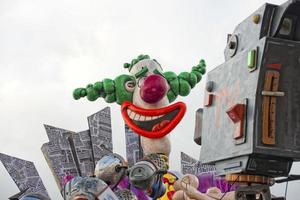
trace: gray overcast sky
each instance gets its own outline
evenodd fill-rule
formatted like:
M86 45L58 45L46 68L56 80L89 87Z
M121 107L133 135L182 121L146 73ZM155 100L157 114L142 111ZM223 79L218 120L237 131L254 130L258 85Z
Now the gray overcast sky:
M225 1L207 0L153 0L149 1L135 0L122 1L110 0L87 1L63 0L44 1L40 0L0 0L0 152L29 160L34 161L39 172L50 194L53 199L61 199L53 178L40 150L41 145L47 141L43 123L75 131L80 131L88 128L86 117L109 105L102 100L93 103L86 100L74 101L71 95L74 88L92 83L107 77L113 78L127 71L122 68L123 64L141 53L146 53L155 58L162 64L165 70L172 70L178 72L188 70L202 58L206 59L209 71L224 61L223 52L226 42L227 33L231 33L236 25L242 21L265 2L264 0L229 0ZM188 104L188 111L183 121L171 135L172 143L171 168L179 170L179 152L183 151L198 159L201 148L193 143L194 120L195 110L203 105L203 84L205 80L196 87L189 96L183 99ZM123 123L118 105L112 104L113 136L115 151L125 156L125 142L123 130ZM0 194L2 200L18 192L17 188L2 165L0 165ZM289 189L289 199L296 199L300 194L300 182L291 182ZM272 188L275 194L284 194L284 185L279 185ZM293 166L292 173L300 173L300 164ZM284 0L269 0L270 3L281 4Z

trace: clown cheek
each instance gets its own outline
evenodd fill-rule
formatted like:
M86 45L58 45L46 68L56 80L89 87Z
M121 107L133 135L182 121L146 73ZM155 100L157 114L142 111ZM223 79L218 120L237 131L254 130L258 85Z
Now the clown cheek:
M152 139L144 137L141 137L141 142L144 154L147 155L154 153L161 153L167 156L169 156L171 149L171 144L169 139L168 136L164 136L164 137L157 139Z

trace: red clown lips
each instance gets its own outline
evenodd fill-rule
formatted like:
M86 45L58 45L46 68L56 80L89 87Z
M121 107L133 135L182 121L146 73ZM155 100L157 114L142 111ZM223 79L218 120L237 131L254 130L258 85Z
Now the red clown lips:
M166 107L155 109L145 109L137 106L129 102L123 102L121 108L121 112L126 124L135 132L142 136L149 138L159 138L163 137L172 131L182 119L185 113L186 109L186 105L182 102L178 102L174 104L170 105Z

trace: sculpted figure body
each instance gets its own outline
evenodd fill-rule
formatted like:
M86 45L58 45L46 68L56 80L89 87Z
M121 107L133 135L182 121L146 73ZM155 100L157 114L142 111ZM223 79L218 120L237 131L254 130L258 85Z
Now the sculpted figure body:
M178 102L171 104L178 96L187 96L190 92L201 79L206 70L205 62L202 60L188 72L182 72L178 75L170 71L164 73L161 65L154 59L150 59L149 55L140 55L137 59L133 59L131 63L125 63L124 68L128 69L130 74L123 74L114 79L106 79L89 85L85 88L78 88L74 90L73 96L76 100L86 96L90 101L94 101L99 98L103 98L106 102L111 103L115 102L121 105L121 111L124 121L133 131L141 136L141 143L145 157L138 167L144 166L148 162L148 170L153 171L152 180L140 179L150 184L150 185L139 184L137 179L135 183L147 191L151 197L157 198L163 196L164 199L171 199L174 191L168 191L169 186L163 194L163 175L167 173L168 167L168 159L171 149L171 144L168 135L182 119L186 110L186 105L182 102ZM170 179L175 177L169 174L165 179L171 183ZM160 191L159 197L154 191ZM132 178L139 177L132 173Z

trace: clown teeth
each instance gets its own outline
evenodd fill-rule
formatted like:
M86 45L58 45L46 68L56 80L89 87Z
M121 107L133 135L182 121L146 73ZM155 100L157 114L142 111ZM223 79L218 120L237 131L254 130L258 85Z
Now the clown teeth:
M135 119L134 118L136 114L133 112L131 112L129 116L131 119Z
M140 115L139 114L135 114L134 118L133 119L137 121L140 119Z
M151 118L153 117L147 116L145 117L145 121L149 121L153 119Z
M146 116L141 116L139 120L141 121L145 121L146 120Z
M127 112L128 115L130 119L137 121L149 121L157 119L162 117L165 115L153 116L146 116L138 114L128 109Z

